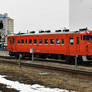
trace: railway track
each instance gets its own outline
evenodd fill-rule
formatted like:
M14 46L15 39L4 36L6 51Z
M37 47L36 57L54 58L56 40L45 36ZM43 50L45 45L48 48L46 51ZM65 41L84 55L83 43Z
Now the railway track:
M43 69L51 70L59 72L64 72L73 74L77 75L77 74L86 76L91 77L92 77L92 72L87 70L83 70L74 68L65 67L61 67L51 66L50 64L48 65L43 64L41 63L42 64L36 63L32 63L24 62L22 59L21 61L17 60L12 57L13 58L7 57L5 57L5 58L1 56L0 57L0 63L4 63L16 65L19 65L19 67L23 67L23 66L27 67L31 67ZM34 60L34 62L35 62L35 61Z

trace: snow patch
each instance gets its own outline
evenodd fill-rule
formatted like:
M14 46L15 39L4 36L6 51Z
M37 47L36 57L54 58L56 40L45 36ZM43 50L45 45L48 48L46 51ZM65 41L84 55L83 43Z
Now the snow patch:
M31 85L20 83L17 81L13 81L5 79L4 77L7 77L5 76L0 75L0 83L5 84L3 85L7 85L7 88L13 88L21 92L69 92L68 90L65 90L57 88L47 88L43 86L37 84ZM75 92L76 91L71 91L71 92Z

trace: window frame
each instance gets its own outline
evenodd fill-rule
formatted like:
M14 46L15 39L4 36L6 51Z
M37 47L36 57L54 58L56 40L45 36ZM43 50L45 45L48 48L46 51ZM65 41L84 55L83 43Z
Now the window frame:
M48 39L44 39L44 44L47 45L48 45Z
M70 37L69 42L70 45L74 45L74 38L72 37Z
M79 44L79 37L77 37L77 44Z
M37 44L37 39L34 39L33 42L33 44Z
M24 44L24 39L21 39L21 44Z
M54 39L50 39L50 44L53 45L55 44L55 40Z
M29 39L28 42L29 45L33 44L32 43L32 39Z
M56 43L56 45L60 45L61 41L60 39L56 39ZM59 40L59 43L57 43L58 42Z
M28 41L28 40L26 38L25 43L26 45Z
M22 43L21 42L18 38L17 43L18 44Z
M39 39L39 44L40 46L43 42L43 40L41 39ZM41 40L41 44L40 42Z
M64 39L61 39L61 44L64 45Z

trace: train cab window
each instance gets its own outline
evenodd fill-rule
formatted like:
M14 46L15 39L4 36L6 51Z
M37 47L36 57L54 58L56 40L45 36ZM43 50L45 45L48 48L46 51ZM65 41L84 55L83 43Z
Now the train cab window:
M35 38L34 40L34 44L37 44L37 40Z
M59 45L60 45L60 39L56 39L56 44Z
M64 44L64 39L61 39L62 43L63 46Z
M20 44L20 40L18 40L17 43Z
M54 45L52 44L54 44L54 39L50 39L50 44Z
M89 41L87 40L92 41L92 35L83 35L83 40Z
M44 39L44 44L48 44L48 39Z
M74 44L74 40L72 36L70 39L70 45L73 45Z
M22 38L21 43L24 44L24 40Z
M30 44L32 44L32 40L30 38L29 43Z
M77 44L79 44L79 37L77 37Z
M39 44L42 44L42 39L39 39Z
M25 44L27 44L27 38L25 41Z

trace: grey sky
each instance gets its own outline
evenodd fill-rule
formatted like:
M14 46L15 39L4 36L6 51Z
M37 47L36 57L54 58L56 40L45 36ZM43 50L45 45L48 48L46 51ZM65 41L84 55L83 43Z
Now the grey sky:
M69 25L70 23L69 27L74 30L81 28L87 27L89 27L87 28L92 30L92 0L70 0L70 12Z
M68 8L68 0L2 0L0 3L0 13L5 13L6 11L9 15L9 16L13 18L15 22L15 32L20 32L18 31L25 32L26 32L27 28L29 30L50 29L54 30L55 29L59 29L65 26L68 26L68 15L69 17Z

